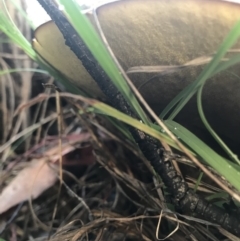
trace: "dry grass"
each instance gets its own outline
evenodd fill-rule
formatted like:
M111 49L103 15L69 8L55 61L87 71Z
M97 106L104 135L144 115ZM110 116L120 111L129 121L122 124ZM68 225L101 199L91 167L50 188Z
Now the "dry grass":
M87 105L83 103L65 101L62 108L62 123L65 127L62 133L62 137L78 132L80 127L84 127L82 131L91 133L91 140L82 143L75 143L75 150L65 155L63 159L63 171L62 188L59 196L59 182L46 191L37 199L30 202L23 202L1 215L0 236L6 240L57 240L110 240L114 241L123 240L155 240L167 238L167 240L226 240L226 236L231 240L237 240L232 235L210 223L191 217L178 214L170 211L169 196L160 180L154 174L152 169L134 144L127 142L114 128L110 131L105 128L100 117L92 114L77 115L76 108L84 110ZM58 147L59 131L54 101L38 97L32 100L30 99L45 90L39 88L42 82L53 83L52 79L45 80L43 76L32 75L28 72L20 72L16 74L1 75L1 103L1 134L0 187L1 191L33 158L40 158L45 156L47 150ZM0 44L0 64L2 71L17 68L30 68L35 66L16 46L9 43ZM175 160L180 164L183 176L194 172L198 174L185 178L191 188L195 188L199 170L195 167L187 167L192 164L185 158L176 156ZM8 8L18 26L27 38L31 40L31 31L21 16L9 4ZM211 184L200 183L197 191L207 195L222 191ZM15 117L14 114L19 105L23 107ZM52 221L53 211L57 207L56 214ZM45 92L51 92L48 88Z
M155 240L168 237L172 240L182 240L189 239L200 240L221 238L216 228L211 224L193 217L183 216L171 212L168 205L169 198L166 192L162 193L163 184L155 177L151 168L133 144L127 142L116 132L110 132L101 125L101 118L93 114L71 115L70 121L66 122L65 116L69 118L69 104L63 110L63 121L67 127L63 133L63 137L75 131L80 126L84 126L84 130L91 134L91 140L77 145L75 151L64 156L62 191L58 197L59 183L42 194L40 198L31 202L30 207L27 202L20 204L20 209L15 207L8 214L6 220L13 219L6 227L3 233L5 238L14 235L20 240L47 240L51 235L51 240ZM8 159L9 165L18 162L17 168L13 168L6 172L5 186L11 176L24 166L31 158L44 156L47 149L58 147L58 137L52 138L40 134L39 142L32 145L31 149L13 159ZM199 187L199 191L206 194L219 192L218 188L202 183ZM95 161L83 164L80 163L87 157L83 154L86 147L90 149ZM19 108L23 110L43 100L38 97ZM87 107L84 103L72 102L71 109ZM43 128L40 124L37 132L47 133L48 127ZM52 223L52 215L57 203L58 209ZM193 187L197 181L189 177L190 182ZM180 158L184 165L185 172L187 160Z

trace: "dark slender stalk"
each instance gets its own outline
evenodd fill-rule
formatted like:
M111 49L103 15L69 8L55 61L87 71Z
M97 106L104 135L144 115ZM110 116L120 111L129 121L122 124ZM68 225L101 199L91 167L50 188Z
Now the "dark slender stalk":
M206 201L189 189L187 183L177 173L172 164L171 160L165 158L163 149L162 149L160 144L157 140L134 128L128 127L135 140L142 152L149 161L155 170L161 177L164 183L167 187L172 196L172 199L175 205L180 211L189 213L189 212L197 214L200 217L204 218L209 221L220 225L224 228L237 235L240 235L240 218L236 216L228 214L226 211L215 206ZM130 107L124 98L113 84L109 78L95 59L92 54L78 35L74 29L58 9L52 0L38 0L38 1L54 21L65 38L67 44L81 61L88 72L97 83L103 92L108 98L113 106L117 109L130 116L136 118Z

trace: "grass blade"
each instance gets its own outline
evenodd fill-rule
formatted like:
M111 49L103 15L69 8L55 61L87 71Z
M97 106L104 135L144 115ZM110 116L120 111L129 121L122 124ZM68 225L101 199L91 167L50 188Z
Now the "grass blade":
M202 90L204 85L200 87L197 94L197 104L200 117L205 126L210 133L222 148L228 155L229 157L239 165L240 165L240 161L238 159L237 155L235 155L221 139L217 134L212 128L208 122L204 114L202 104L201 98L202 94Z
M240 20L233 28L223 42L219 48L219 49L215 55L212 60L204 69L195 81L188 86L188 87L183 90L171 101L163 111L161 115L161 118L165 118L164 117L175 105L176 107L175 108L172 112L169 117L170 120L174 119L175 117L181 110L190 99L196 92L199 87L204 84L207 79L211 76L213 75L214 71L217 71L216 67L217 68L222 58L226 53L233 45L236 42L240 35Z
M215 152L207 145L193 134L184 127L179 124L175 122L170 120L166 120L165 123L170 130L178 137L180 138L182 142L191 148L206 164L210 166L215 170L222 176L226 178L236 189L240 190L240 184L239 180L240 176L240 166L235 164L228 160L227 160Z
M72 0L57 0L65 7L65 13L68 19L79 35L85 43L90 50L93 55L113 82L114 84L123 95L133 109L138 115L144 123L150 124L148 118L139 104L125 80L119 72L119 71L102 41L89 21L86 16L83 15L80 8L77 3Z

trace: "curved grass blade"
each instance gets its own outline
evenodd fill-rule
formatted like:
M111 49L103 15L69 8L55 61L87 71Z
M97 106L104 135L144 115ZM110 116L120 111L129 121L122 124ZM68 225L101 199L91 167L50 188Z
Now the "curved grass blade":
M222 176L226 178L226 179L230 183L238 190L240 190L240 181L239 183L240 175L240 166L235 164L228 160L227 160L215 152L208 146L202 141L184 127L179 124L176 122L170 120L166 120L165 123L170 130L179 138L180 138L182 142L192 149L206 164L210 166L215 170Z
M202 85L199 89L197 93L197 105L199 114L202 121L207 129L213 137L227 154L228 154L229 157L239 165L240 165L240 162L236 154L233 153L228 147L221 139L217 134L212 128L208 122L204 114L203 110L201 97L202 95L202 90L204 85Z

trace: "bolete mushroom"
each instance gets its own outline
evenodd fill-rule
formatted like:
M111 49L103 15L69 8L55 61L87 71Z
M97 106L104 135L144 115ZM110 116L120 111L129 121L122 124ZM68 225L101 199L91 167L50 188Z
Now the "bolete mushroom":
M124 1L116 1L102 5L95 10L103 32L116 57L126 72L130 67L140 66L171 66L182 65L203 56L208 57L213 55L236 22L240 19L240 5L235 3L216 0L128 0ZM240 78L240 66L236 65L227 71L218 74L207 81L203 90L202 100L204 112L208 121L213 128L235 153L240 154L240 127ZM35 32L35 38L33 46L40 56L55 68L67 76L76 85L94 96L103 96L101 91L75 55L65 43L63 36L54 23L51 21L38 28ZM130 78L156 113L160 114L166 105L184 88L194 81L203 69L204 65L195 65L184 68L180 68L176 71L168 72L159 75L155 73L129 73ZM206 142L214 147L212 139L205 129L200 119L196 105L196 97L195 95L179 114L175 120L189 129ZM92 23L96 26L95 21L92 14L87 14ZM240 41L234 46L235 50L240 47Z

